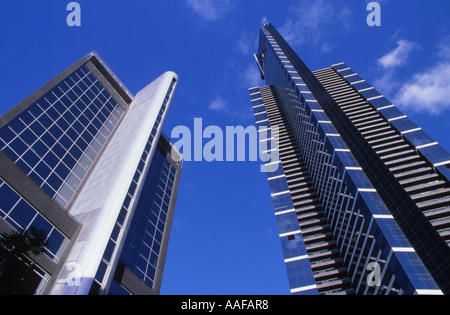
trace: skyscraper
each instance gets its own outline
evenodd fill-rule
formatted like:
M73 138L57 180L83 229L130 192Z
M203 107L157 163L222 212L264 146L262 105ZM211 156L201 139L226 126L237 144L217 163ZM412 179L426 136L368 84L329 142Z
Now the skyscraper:
M177 74L166 72L134 96L96 53L89 53L0 118L0 232L7 233L34 228L45 233L47 243L44 254L36 257L31 255L21 259L22 269L29 271L18 281L10 281L13 270L3 270L0 281L9 279L13 291L25 294L158 294L160 287L182 165L182 156L161 131L178 82Z
M276 172L267 172L291 293L299 294L450 294L450 154L405 115L395 106L343 62L312 73L274 27L270 24L261 27L258 52L255 56L261 75L268 86L250 88L249 92L257 125L268 128L277 145L270 150L279 150L280 166Z

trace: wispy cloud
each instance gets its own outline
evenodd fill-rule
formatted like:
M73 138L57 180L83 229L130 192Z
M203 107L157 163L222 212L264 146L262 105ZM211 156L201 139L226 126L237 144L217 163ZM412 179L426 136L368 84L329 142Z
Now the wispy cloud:
M227 104L225 100L222 97L218 96L210 103L209 108L210 110L217 111L226 111L227 109Z
M234 120L243 121L248 120L252 118L251 113L251 109L250 112L246 106L245 109L238 109L236 105L239 104L237 99L231 104L228 99L223 98L223 97L219 95L213 99L208 108L212 111L222 115L225 115Z
M396 80L397 70L402 67L407 65L411 56L412 52L420 47L417 43L403 39L396 40L396 47L381 57L377 61L377 66L380 68L379 71L382 75L375 79L374 84L377 88L384 93L389 93L397 89L401 86L400 82Z
M318 44L322 44L329 38L325 38L330 29L336 29L337 27L341 30L349 30L352 26L352 13L350 9L342 3L338 3L321 0L302 0L290 9L293 14L279 30L285 39L292 45L298 45L306 43ZM328 48L335 47L331 44L326 44L329 46L321 48ZM330 49L322 49L323 52L328 52Z
M397 40L397 47L377 60L378 64L382 66L385 69L401 66L405 65L408 59L411 52L415 49L419 47L416 43L406 40Z
M232 0L186 0L187 4L199 15L203 18L210 21L215 21L223 17L232 7Z
M248 88L257 86L261 84L261 75L257 67L257 66L256 62L249 64L239 75L242 82L244 86Z
M243 31L237 40L236 44L234 46L236 51L237 51L243 55L247 55L245 56L251 55L254 50L256 50L257 44L254 39L250 39L250 37L247 32ZM257 37L256 40L258 39Z
M450 61L448 60L437 64L425 71L413 75L411 79L404 83L395 95L394 102L401 107L410 109L417 112L427 112L431 114L437 114L450 109Z
M445 60L450 59L450 35L445 35L440 41L437 46L437 57Z
M322 43L322 44L320 48L321 52L326 53L330 52L331 51L335 48L335 45L331 43L327 42L326 42Z
M434 64L423 70L416 72L402 82L398 80L400 68L408 64L411 55L414 50L420 48L419 44L403 39L397 41L397 47L377 60L378 65L383 74L375 80L374 85L379 89L385 93L391 94L395 104L401 108L411 110L415 112L423 112L434 115L438 114L450 109L450 45L448 41L450 37L446 35L437 46L435 55L433 56Z

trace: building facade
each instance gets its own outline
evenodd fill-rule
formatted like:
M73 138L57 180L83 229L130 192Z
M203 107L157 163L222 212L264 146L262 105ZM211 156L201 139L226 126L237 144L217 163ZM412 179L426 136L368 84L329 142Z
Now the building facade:
M47 242L44 254L37 256L30 255L21 262L32 270L14 287L15 293L77 295L118 293L135 294L158 294L160 287L182 165L182 156L161 131L178 82L177 74L166 72L134 96L115 75L97 53L93 52L82 58L0 118L0 232L7 233L34 228L45 233ZM142 234L140 238L133 237L138 228ZM5 277L6 270L0 277Z
M280 158L278 171L267 173L291 291L295 294L450 294L450 154L383 96L343 62L312 73L273 26L269 24L261 27L258 53L254 55L266 86L249 88L249 92L257 126L268 129L275 143L271 150L278 150Z

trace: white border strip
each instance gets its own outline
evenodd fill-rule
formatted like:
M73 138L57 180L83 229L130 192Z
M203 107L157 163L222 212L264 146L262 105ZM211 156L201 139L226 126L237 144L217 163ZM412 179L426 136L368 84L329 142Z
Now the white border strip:
M281 237L285 237L293 235L301 234L302 233L301 230L296 230L298 231L289 232L281 234L279 234L280 239Z
M290 258L284 260L286 264L287 263L301 260L308 259L308 255L305 255L301 256Z
M441 166L446 164L450 163L450 160L446 161L434 164L435 167Z
M362 168L360 167L346 167L346 170L355 170L362 171Z
M444 295L442 291L438 289L416 289L416 292L414 292L418 295Z
M361 92L374 89L374 87L370 87L368 88L363 89L357 91L360 92Z
M385 97L382 95L377 95L379 96L372 97L367 99L367 101L368 101L380 98Z
M394 107L396 106L392 104L393 105L382 106L384 107L377 108L378 111Z
M268 181L273 180L277 179L282 178L287 176L284 174L283 175L275 176L267 179L270 180Z
M375 193L377 192L376 189L372 188L358 188L358 191L361 192L375 192Z
M425 144L425 145L416 146L416 149L420 149L432 146L438 145L440 143L436 142L432 142L434 143Z
M268 166L273 165L281 163L281 161L279 160L277 161L276 161L265 164L263 165Z
M394 247L392 248L393 252L415 252L415 249L412 247Z
M401 134L406 134L411 133L413 132L422 130L422 128L418 127L420 128L416 128L408 130L401 132Z
M253 106L254 109L260 107L265 106L264 102L263 104L261 104ZM260 112L253 114L256 115Z
M402 119L407 118L407 115L402 115L404 116L401 116L389 119L388 121L394 121Z
M295 293L302 292L310 290L317 289L317 285L315 284L311 285L298 288L292 289L290 291L291 293Z
M288 194L291 192L288 190L286 191L280 192L272 194L271 193L271 197L279 196L281 195Z
M289 209L291 210L287 210L276 212L275 214L276 216L295 212L297 211L294 209Z
M380 214L377 214L373 215L373 218L376 219L394 219L393 215L386 215Z

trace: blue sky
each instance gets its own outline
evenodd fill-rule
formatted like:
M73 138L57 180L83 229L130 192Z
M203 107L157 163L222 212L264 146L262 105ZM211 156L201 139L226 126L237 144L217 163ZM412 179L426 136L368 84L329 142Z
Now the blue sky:
M260 24L265 20L274 24L312 71L341 61L345 62L398 106L414 121L446 148L450 148L450 2L446 0L421 1L415 0L387 0L377 1L381 6L381 27L369 27L366 22L368 1L360 0L145 0L123 1L115 0L77 1L81 6L81 27L69 27L66 23L68 1L3 0L0 5L0 30L2 67L0 73L0 115L5 112L90 51L96 50L134 95L164 71L173 70L180 76L180 83L164 129L169 136L173 127L181 125L193 127L194 118L202 118L204 126L248 126L254 124L247 88L265 84L260 80L252 54L256 50ZM260 162L186 162L184 166L162 286L162 294L289 294L266 176L260 172Z

